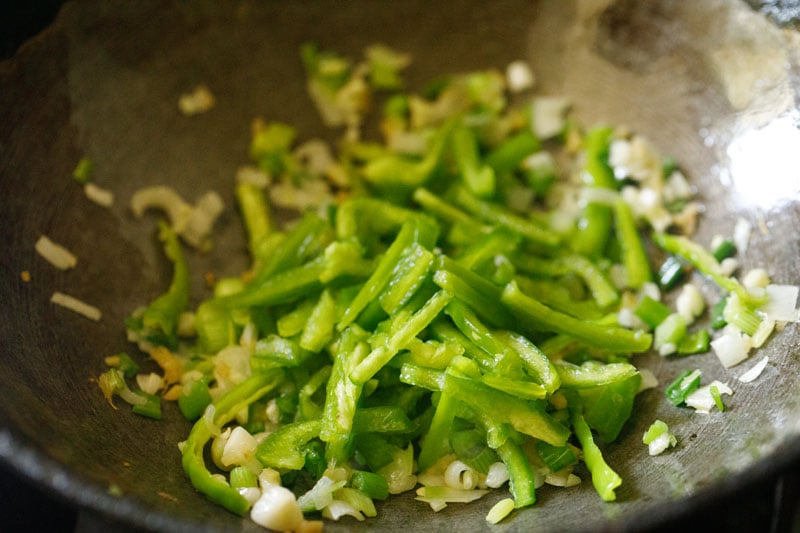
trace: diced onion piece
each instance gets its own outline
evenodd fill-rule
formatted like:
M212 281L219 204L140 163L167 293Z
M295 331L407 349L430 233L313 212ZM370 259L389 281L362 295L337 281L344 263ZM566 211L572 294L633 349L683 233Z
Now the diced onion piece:
M766 304L759 309L764 312L768 318L777 321L792 322L798 320L798 311L796 304L800 290L799 286L770 284L765 287L768 298Z
M224 209L224 203L221 197L215 191L209 191L202 196L191 210L185 226L179 234L192 246L199 249L207 249L209 236L214 224Z
M70 251L66 248L54 242L46 236L41 235L34 245L36 252L53 266L61 270L65 270L73 268L77 265L77 257Z
M97 204L104 207L111 207L114 202L114 195L112 191L100 187L91 182L84 185L84 192L87 198Z
M572 467L567 467L556 472L549 472L545 474L544 481L548 485L560 487L569 487L574 486L580 483L580 479L572 473Z
M614 190L601 187L582 187L580 191L579 202L583 205L591 203L599 204L608 206L612 206L619 200L620 196L618 192Z
M413 445L409 444L407 448L396 454L392 462L378 470L377 473L386 479L389 487L390 494L398 494L413 489L417 482L417 477L412 474L413 470Z
M91 320L98 321L101 319L102 315L101 311L97 308L76 298L57 291L51 295L50 301L55 304L73 311Z
M705 309L705 301L701 292L695 285L690 283L683 286L681 292L676 301L676 308L678 313L686 320L687 324L691 324Z
M351 504L340 500L334 500L322 510L322 516L332 520L337 521L344 516L351 516L360 521L364 521L365 518L362 512L358 510Z
M722 335L709 343L722 364L727 368L737 365L747 358L748 347L742 334L732 327L726 327Z
M765 288L770 282L769 276L765 269L761 268L754 268L746 273L742 280L742 284L748 289L755 288Z
M215 97L206 85L200 84L190 92L182 94L179 98L178 103L179 110L186 116L190 116L207 112L215 106Z
M769 359L765 356L748 370L744 373L738 378L739 381L745 383L749 383L753 381L758 378L766 367L768 363Z
M476 471L461 461L456 460L449 465L445 471L444 475L444 479L446 486L453 488L470 490L476 488L478 481L478 475Z
M321 510L328 506L334 500L333 493L345 485L346 481L334 481L331 477L324 475L319 479L311 489L298 498L298 503L304 511L310 511Z
M163 377L155 373L150 373L148 374L137 374L135 379L136 379L137 384L142 391L149 394L156 394L164 385Z
M261 495L260 489L256 487L242 487L237 490L252 506L257 502Z
M524 91L533 87L535 82L535 76L530 66L525 61L517 60L510 63L506 69L506 75L507 85L510 92L515 93Z
M250 165L244 165L237 169L235 178L237 183L245 183L254 185L261 188L266 188L270 183L270 178L267 174L257 167Z
M295 531L303 521L303 515L293 493L288 489L278 485L270 484L262 488L262 494L251 509L250 516L254 522L262 526L275 531Z
M708 414L717 405L711 393L711 387L716 387L720 395L725 394L730 395L734 393L728 385L716 380L705 386L699 388L689 395L686 399L686 405L695 409L699 413Z
M532 104L532 127L534 135L541 139L548 139L557 135L563 131L565 124L565 115L571 104L566 97L552 96L547 97L543 96L535 98Z
M650 456L658 455L662 453L671 446L674 446L675 442L675 437L667 432L660 435L648 444L648 452Z
M482 497L490 491L482 489L457 489L449 487L440 487L426 486L417 489L417 500L422 501L437 500L441 500L447 503L469 503Z
M752 229L752 224L747 220L743 218L739 218L736 223L734 228L733 239L737 250L740 254L744 254L748 247Z
M757 329L753 334L751 338L751 342L752 348L760 348L766 341L775 329L776 325L776 321L769 318L761 320Z
M651 370L647 368L639 368L638 370L641 378L640 383L639 392L657 387L659 383L657 378Z

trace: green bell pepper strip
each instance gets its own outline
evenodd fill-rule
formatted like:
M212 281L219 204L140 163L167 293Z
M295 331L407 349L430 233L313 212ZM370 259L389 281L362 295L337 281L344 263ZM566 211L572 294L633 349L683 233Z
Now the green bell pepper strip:
M200 418L194 425L187 439L183 444L182 459L182 466L195 488L214 502L239 515L243 515L250 508L250 503L233 488L223 481L216 479L206 467L203 456L203 449L213 433L205 418ZM239 411L279 386L284 380L283 372L279 370L254 374L219 398L213 405L215 410L213 424L217 427L221 427L231 421Z
M362 433L366 432L375 433L402 434L410 433L416 430L416 426L408 417L404 410L398 406L390 405L385 406L365 407L356 409L353 421L352 430L355 433Z
M470 128L461 124L452 131L451 148L459 173L465 187L478 197L487 198L494 196L496 183L494 169L490 166L481 163L480 159L478 141Z
M305 463L305 455L303 446L320 434L321 426L320 419L288 423L273 432L257 446L255 456L264 466L279 469L298 470L302 469Z
M611 232L612 218L611 210L608 206L590 202L585 208L577 223L577 231L573 236L570 243L573 250L582 255L595 258L601 255L605 247ZM583 176L585 182L587 186L615 189L615 180L613 174L607 162L610 138L613 130L607 127L598 127L589 130L584 138L586 159Z
M314 307L306 323L299 340L300 347L311 352L319 352L332 340L334 335L337 309L335 300L328 289L323 290L317 303Z
M752 294L734 278L723 274L720 268L719 263L713 255L700 245L683 236L671 235L663 233L654 233L653 238L655 243L667 252L679 256L692 265L726 291L737 294L743 303L750 307L757 307L764 303L765 297L756 296Z
M443 393L449 394L477 412L484 416L501 423L507 423L518 431L557 446L565 444L570 432L562 425L553 419L537 402L524 400L503 392L495 390L480 382L449 368L445 375Z
M635 398L641 383L641 376L637 373L620 380L593 388L583 389L579 391L584 407L583 415L586 422L599 436L605 442L611 442L615 441L632 412Z
M422 440L418 461L419 471L423 472L433 465L440 458L450 451L449 436L453 421L456 415L456 408L458 401L451 394L443 392L440 397L428 430ZM444 386L444 377L441 382Z
M523 160L530 155L540 150L541 146L539 141L531 131L527 130L523 130L513 135L491 150L484 159L485 163L494 170L496 174L506 174L512 172L518 168Z
M514 500L515 508L520 508L532 505L536 502L535 490L536 482L534 473L526 454L513 438L505 438L495 449L498 455L506 466L509 476L509 490ZM489 434L498 434L508 432L515 433L503 424L499 424L486 417L480 417ZM487 439L491 446L492 439Z
M571 273L578 274L589 289L598 306L602 308L607 308L617 303L619 299L619 293L596 264L596 263L583 256L575 254L568 254L549 259L519 254L512 257L512 262L518 270L535 276L558 277Z
M440 290L429 299L420 309L415 312L389 336L386 342L374 348L352 371L350 378L354 383L363 384L372 377L417 335L430 324L453 298L449 292Z
M166 222L160 221L159 226L159 237L163 244L164 253L173 264L173 276L167 291L150 303L146 308L142 316L142 324L145 329L160 332L170 338L174 338L179 315L187 308L189 301L189 276L188 267L177 234Z
M256 306L269 306L297 301L321 290L323 286L319 279L327 267L324 256L320 256L306 263L275 274L259 283L251 283L241 292L215 299L215 304L226 309L232 309Z
M423 185L435 174L443 159L455 123L455 119L450 119L436 131L426 153L421 160L414 160L407 157L395 154L389 154L378 157L368 162L361 172L366 181L379 187L391 186L410 187L418 187Z
M433 282L441 288L452 293L474 310L484 320L493 326L509 329L513 329L516 323L513 316L499 300L503 289L479 274L472 271L446 256L439 256L437 268L433 276Z
M638 374L636 367L628 363L602 363L595 361L589 361L581 365L576 365L566 361L556 361L554 366L559 375L562 387L568 389L583 389L602 386L627 379Z
M301 265L313 257L319 254L332 239L332 231L327 221L313 213L306 213L288 232L280 242L280 245L264 249L263 244L257 247L256 257L260 260L249 287L258 286L273 275Z
M488 223L504 227L520 235L531 242L548 247L558 246L561 238L554 232L540 226L532 221L522 217L499 205L478 198L462 187L456 187L454 191L454 198L457 204L472 214Z
M391 316L410 300L416 292L430 277L430 271L434 262L434 254L417 243L412 243L403 253L394 270L392 277L378 298L381 305L385 312Z
M412 195L412 199L424 209L433 215L452 224L460 224L470 232L475 235L479 235L487 231L487 227L476 221L472 216L442 199L437 195L424 188L417 188Z
M547 307L521 291L515 282L510 282L502 291L501 301L509 308L522 324L532 323L546 330L568 335L587 344L600 348L618 352L631 352L636 353L643 352L649 349L652 343L652 336L646 332L628 330L622 327L603 325L592 322L580 320Z
M326 443L326 459L341 464L349 458L354 418L358 402L363 390L363 386L354 382L348 377L357 361L361 359L367 351L366 332L353 325L343 332L333 355L333 365L327 386L320 433L320 439Z
M627 285L634 289L640 289L644 283L652 281L652 272L636 223L633 213L627 203L619 198L614 205L614 216L617 240L620 244L623 263L626 273Z
M355 320L359 315L380 293L389 282L393 271L406 249L414 243L417 243L428 249L433 247L438 237L438 228L426 218L415 216L406 220L392 243L376 265L375 269L345 310L337 325L337 329L341 331Z
M584 463L591 473L593 485L602 499L607 502L614 501L616 497L615 491L622 483L622 479L606 462L600 449L595 442L589 426L584 418L582 402L576 394L568 395L568 403L570 418L574 433L581 445Z
M270 212L263 188L251 183L242 182L237 184L235 188L235 194L245 227L251 254L255 257L260 244L272 233L272 224Z

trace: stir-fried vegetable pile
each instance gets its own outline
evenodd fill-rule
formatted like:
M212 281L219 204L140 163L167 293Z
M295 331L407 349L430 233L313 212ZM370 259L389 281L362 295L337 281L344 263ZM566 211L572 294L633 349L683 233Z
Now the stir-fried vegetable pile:
M542 482L571 487L587 474L602 500L611 501L623 480L603 458L602 448L619 437L644 381L630 356L656 348L664 357L709 351L710 332L693 324L706 306L690 289L677 312L660 301L660 293L693 267L714 280L727 295L719 319L751 337L769 320L761 310L767 290L744 287L720 267L720 259L680 234L691 233L697 208L683 174L640 136L603 125L584 130L570 117L564 99L533 95L524 67L516 62L507 77L493 69L441 77L419 94L403 92L401 72L411 59L385 47L371 47L360 64L309 44L301 49L311 95L328 125L345 128L336 155L320 140L298 145L291 125L259 121L249 150L254 164L240 171L235 193L247 233L252 267L239 277L216 280L212 297L189 310L190 277L174 216L159 227L165 253L175 267L167 292L133 315L127 324L130 338L164 369L162 374L141 375L130 356L112 356L100 382L110 401L116 393L141 414L159 419L162 399L175 401L194 427L180 446L184 470L196 488L218 504L278 531L309 527L303 514L318 512L327 518L375 516L374 500L411 490L435 509L476 499L507 482L512 501L502 500L486 519L496 523L517 508L533 505ZM380 103L382 143L361 140L365 112ZM658 453L676 442L663 423L655 423L644 439ZM666 390L671 402L681 406L700 383L699 374ZM662 269L653 273L641 231L670 257ZM276 206L300 212L283 226L272 217ZM138 210L165 204L149 199ZM214 464L204 462L207 447ZM733 252L728 241L721 255Z

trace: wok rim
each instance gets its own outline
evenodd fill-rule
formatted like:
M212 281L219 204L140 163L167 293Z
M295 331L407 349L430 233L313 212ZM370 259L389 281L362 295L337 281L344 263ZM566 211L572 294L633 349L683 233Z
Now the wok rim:
M78 472L55 459L23 436L17 435L13 426L2 425L0 429L0 466L28 482L36 489L72 507L79 516L87 512L134 531L209 531L238 530L238 528L216 528L199 520L193 521L153 508L134 496L116 496L88 478L82 478ZM782 441L766 455L754 461L744 469L703 486L695 491L676 498L648 504L644 508L616 519L605 519L582 531L648 531L680 521L701 510L720 503L733 496L744 493L752 487L771 480L776 484L781 476L795 469L800 469L800 434L795 434ZM60 17L57 11L53 19L41 30L26 39L10 57L0 59L0 69L12 63L24 53L24 49L55 31L54 22ZM219 513L228 512L220 508Z

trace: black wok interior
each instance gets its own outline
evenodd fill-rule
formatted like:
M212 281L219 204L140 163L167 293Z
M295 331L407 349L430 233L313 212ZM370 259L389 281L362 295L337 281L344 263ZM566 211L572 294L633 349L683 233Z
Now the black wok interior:
M132 192L143 185L169 183L192 200L211 187L223 195L228 209L216 228L214 252L190 256L196 300L207 295L200 273L235 274L245 267L245 243L232 196L235 168L246 162L251 119L258 116L297 125L300 138L337 137L323 127L306 94L297 48L308 39L356 57L366 45L381 41L415 56L406 81L413 88L445 71L501 67L520 57L532 63L542 94L568 94L581 121L625 123L684 164L706 207L697 232L701 243L720 232L730 232L738 216L764 222L767 232L755 231L743 268L767 264L777 283L800 284L800 178L768 203L755 204L730 172L738 155L729 149L750 130L761 131L789 117L796 133L800 66L799 42L766 21L774 39L748 43L751 48L786 51L785 64L766 98L734 98L725 62L713 63L709 50L726 50L734 32L708 29L711 21L752 28L758 14L733 2L606 2L556 1L336 2L88 1L66 2L53 24L0 64L0 226L3 244L0 322L0 455L7 468L68 503L138 528L175 531L260 530L254 524L221 510L196 493L182 473L176 443L185 438L189 427L175 407L165 406L165 421L155 422L108 406L92 378L102 372L104 355L135 349L127 343L122 325L127 314L162 291L169 268L155 240L155 216L135 221L126 206ZM503 494L492 494L470 507L453 505L436 515L408 494L380 505L377 521L326 523L327 530L451 530L454 522L469 530L592 530L653 528L714 504L740 490L800 466L800 329L791 323L758 353L770 356L771 365L756 384L737 386L728 411L703 417L669 406L658 391L645 392L619 443L606 448L607 458L625 480L614 504L600 502L587 479L573 491L542 488L537 504L495 528L486 524L484 514ZM733 384L741 369L724 370L712 355L671 362L651 354L643 359L664 384L692 366ZM97 184L115 191L116 201L111 210L89 203L70 174L82 155L93 159ZM655 417L663 419L681 436L681 446L659 458L648 457L640 437ZM58 272L36 255L32 245L42 233L67 246L80 257L76 270ZM201 82L211 87L219 103L210 113L187 118L177 111L177 97ZM96 304L104 313L95 323L47 302L56 289ZM30 283L21 280L21 271L30 271ZM122 497L109 494L111 486L120 488Z

